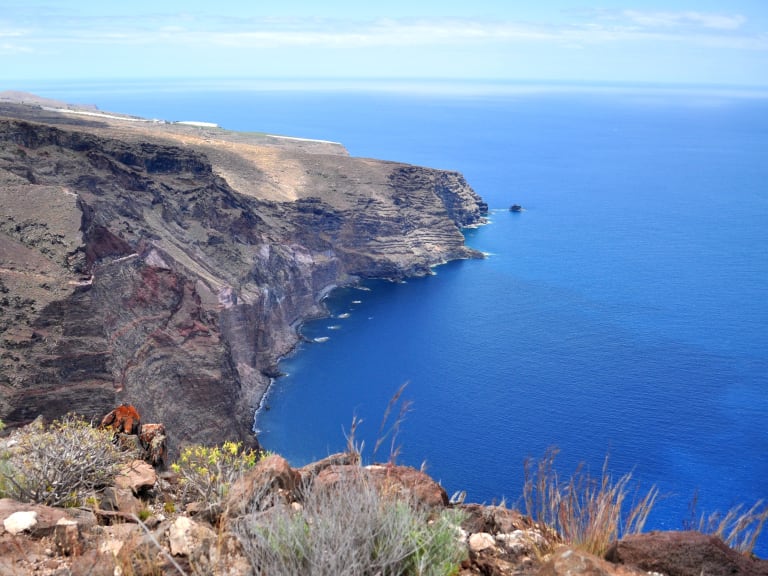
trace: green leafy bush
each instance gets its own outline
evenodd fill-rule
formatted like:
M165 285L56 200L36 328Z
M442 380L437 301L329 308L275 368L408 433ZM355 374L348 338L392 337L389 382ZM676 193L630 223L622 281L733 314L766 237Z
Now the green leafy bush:
M259 452L251 449L244 449L242 443L228 441L220 446L208 447L200 445L187 446L182 451L178 460L170 468L179 475L181 488L181 501L186 503L191 502L203 502L209 510L219 509L228 492L231 483L256 464L260 458Z
M451 508L433 514L405 500L383 496L359 474L349 475L336 489L315 489L307 491L303 506L295 507L279 502L266 511L255 511L236 520L232 526L251 565L251 573L258 576L272 574L325 576L412 575L431 576L455 574L460 563L466 556L466 547L459 539L457 528L461 521L461 514Z
M120 463L126 458L112 442L111 433L93 428L90 423L75 415L69 415L46 426L41 423L34 423L16 432L0 465L0 481L7 496L21 501L42 503L53 506L73 506L81 504L89 493L110 484L118 472Z

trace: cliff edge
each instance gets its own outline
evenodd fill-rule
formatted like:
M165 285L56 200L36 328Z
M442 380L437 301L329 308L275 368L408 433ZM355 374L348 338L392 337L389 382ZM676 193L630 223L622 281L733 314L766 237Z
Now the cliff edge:
M296 326L303 320L323 313L319 298L330 288L370 277L397 279L429 273L431 266L453 259L480 256L465 246L460 228L482 223L487 207L459 173L351 156L337 143L232 132L211 126L167 123L24 100L17 95L0 102L0 420L19 426L42 414L50 420L72 410L98 418L121 402L133 403L151 421L161 421L174 430L170 450L174 454L181 442L217 443L229 438L255 442L251 432L253 416L281 357L297 342Z

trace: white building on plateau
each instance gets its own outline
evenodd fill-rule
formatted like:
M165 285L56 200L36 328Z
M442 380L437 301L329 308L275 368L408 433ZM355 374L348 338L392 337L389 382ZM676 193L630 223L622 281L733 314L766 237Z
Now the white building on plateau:
M218 124L214 123L195 121L179 121L174 123L179 124L193 126L205 128L219 128Z

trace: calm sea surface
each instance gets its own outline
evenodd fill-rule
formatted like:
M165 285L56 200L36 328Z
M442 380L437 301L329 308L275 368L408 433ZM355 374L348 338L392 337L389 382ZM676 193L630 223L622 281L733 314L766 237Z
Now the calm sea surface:
M276 382L256 423L262 443L299 465L342 449L353 414L364 421L358 433L367 459L388 459L391 443L372 454L388 400L407 381L403 397L413 404L395 440L401 462L426 468L450 493L465 489L468 501L516 503L522 490L524 458L542 456L548 447L557 446L559 470L566 475L582 460L597 474L607 454L614 475L630 472L646 488L655 483L665 495L652 518L652 527L676 529L689 517L688 505L696 492L700 511L714 511L768 497L768 99L708 93L616 92L526 92L480 96L310 92L108 90L58 87L41 94L96 103L103 109L165 119L212 121L230 129L259 131L341 141L354 154L459 170L494 209L488 226L466 231L467 243L489 254L486 260L456 262L437 268L434 276L398 284L367 282L364 289L338 289L327 301L332 317L306 324L304 335L322 342L303 345L280 365L288 375ZM506 210L512 202L527 208L517 215ZM757 551L768 557L766 535Z

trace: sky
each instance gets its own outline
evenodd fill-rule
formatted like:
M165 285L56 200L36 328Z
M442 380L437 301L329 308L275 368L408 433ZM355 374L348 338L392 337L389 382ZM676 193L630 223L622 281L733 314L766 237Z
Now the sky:
M269 0L136 0L117 2L98 0L0 0L0 89L14 89L13 82L198 78L414 79L690 84L768 86L768 0L439 0Z

